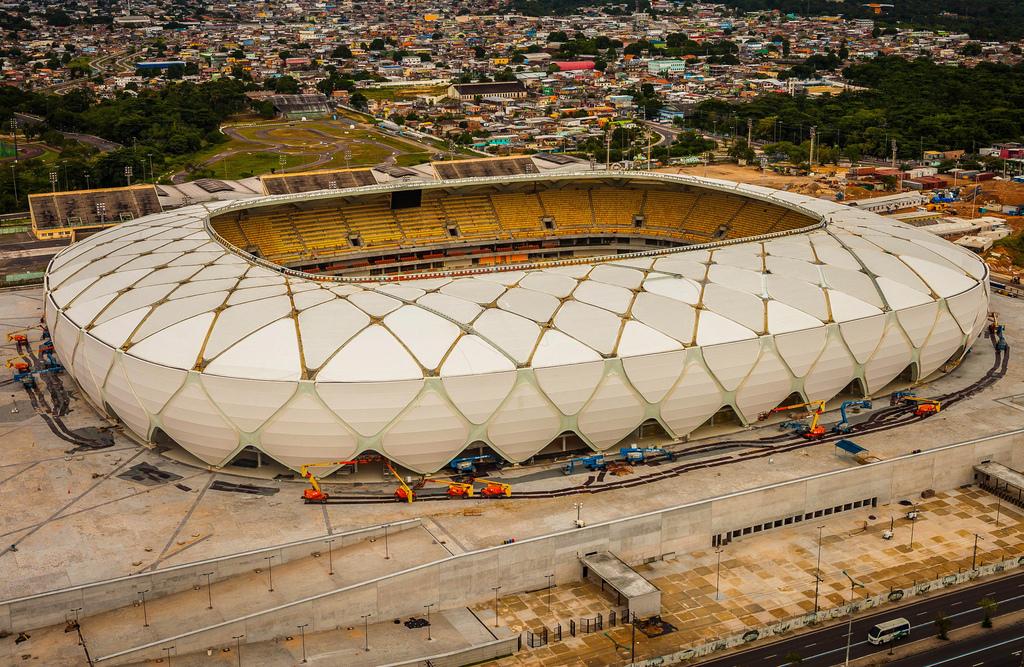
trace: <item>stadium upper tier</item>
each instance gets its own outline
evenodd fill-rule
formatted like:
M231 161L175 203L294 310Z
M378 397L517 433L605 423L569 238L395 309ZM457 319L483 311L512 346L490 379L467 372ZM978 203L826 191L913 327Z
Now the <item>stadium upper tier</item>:
M60 358L88 396L142 438L163 443L168 437L207 463L219 467L250 446L290 467L373 450L417 471L433 472L469 446L486 445L510 461L525 461L568 432L598 451L617 445L646 423L656 422L672 437L683 438L726 409L744 424L788 399L825 400L852 389L876 395L897 377L920 380L962 356L985 327L989 298L986 266L971 253L913 227L828 201L747 185L665 174L569 174L393 184L188 207L123 223L68 248L53 259L47 273L45 314ZM375 247L436 248L525 235L547 241L623 233L666 242L649 250L494 268L467 268L384 278L321 276L281 267L242 251L249 248L271 258L321 239L348 253L370 252Z
M584 180L502 180L466 191L446 182L405 186L422 196L407 208L393 200L394 188L354 188L327 199L298 196L256 207L244 205L211 217L212 228L227 242L270 261L296 267L347 257L371 257L439 246L457 248L491 242L511 242L586 236L622 236L637 239L656 239L679 244L696 244L804 227L816 220L777 203L747 198L736 193L654 180L601 177Z

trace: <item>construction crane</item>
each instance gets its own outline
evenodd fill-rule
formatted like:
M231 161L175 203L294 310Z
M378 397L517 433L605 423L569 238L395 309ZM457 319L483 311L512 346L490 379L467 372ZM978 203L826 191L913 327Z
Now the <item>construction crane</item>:
M841 420L833 427L832 431L839 433L846 432L850 427L847 410L852 407L856 408L871 409L873 403L869 400L851 400L842 402L840 408Z
M635 465L646 462L649 456L657 455L661 455L665 457L670 461L675 461L675 455L671 452L663 448L649 448L627 447L625 448L620 448L620 455L625 462L631 465Z
M507 497L511 497L512 493L512 488L510 484L484 479L475 479L474 483L481 483L485 484L484 488L480 492L482 496L489 498L494 498L503 496Z
M608 467L603 454L576 458L572 459L562 466L562 472L566 475L573 474L577 465L579 465L591 471L603 471Z
M825 401L810 401L810 402L777 407L762 413L758 417L758 421L763 421L773 414L803 408L809 408L811 419L809 424L802 420L789 420L781 423L779 428L792 430L801 436L810 439L822 437L827 433L826 429L818 423L822 414L824 413Z
M494 455L486 454L476 456L464 457L453 459L449 462L448 466L457 473L474 474L477 470L477 464L497 462Z
M30 349L30 345L27 332L36 327L29 327L25 328L19 329L7 333L6 337L8 342L15 342L16 352L21 353L22 351L22 347L24 347L27 353Z
M374 462L380 457L367 457L361 459L326 462L320 462L304 464L300 467L300 476L309 481L311 488L304 490L303 495L304 502L308 504L313 503L324 503L330 499L330 495L323 491L316 476L311 472L310 468L321 467L336 467Z
M893 392L890 397L890 405L894 406L902 404L917 404L913 413L917 416L926 416L937 413L941 411L941 403L934 399L924 398L916 396L914 390L900 390L902 391Z

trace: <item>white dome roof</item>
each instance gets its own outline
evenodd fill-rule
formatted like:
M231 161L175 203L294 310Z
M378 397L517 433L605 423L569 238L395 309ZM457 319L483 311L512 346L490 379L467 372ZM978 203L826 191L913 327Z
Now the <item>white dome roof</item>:
M744 240L501 270L387 280L333 280L269 266L217 240L207 225L211 212L256 206L257 202L197 205L130 221L79 242L53 258L46 277L46 318L62 361L95 403L107 406L143 439L161 429L205 462L220 466L249 444L290 466L372 449L420 472L436 470L472 442L485 442L510 460L526 460L563 431L574 431L597 450L611 447L647 419L657 419L672 435L684 436L727 405L749 422L796 391L816 400L830 398L856 378L874 393L913 363L916 377L924 377L970 345L984 326L988 304L987 268L974 254L913 227L838 204L765 188L665 174L644 174L646 180L716 188L786 206L827 222L810 231L777 233ZM301 196L308 199L338 196L336 192Z

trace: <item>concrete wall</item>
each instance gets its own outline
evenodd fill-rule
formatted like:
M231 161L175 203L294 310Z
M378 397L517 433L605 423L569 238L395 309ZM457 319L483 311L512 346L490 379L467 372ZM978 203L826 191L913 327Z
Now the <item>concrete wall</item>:
M463 667L510 655L518 651L520 647L520 635L497 640L469 648L408 661L387 664L379 667Z
M299 623L311 623L309 633L357 623L362 614L370 613L375 621L419 614L423 600L438 600L440 609L470 605L493 597L492 586L501 585L503 595L545 587L547 573L555 573L558 584L581 579L580 555L608 550L629 564L709 547L714 534L874 496L882 503L913 497L925 489L946 490L972 482L972 467L990 458L1017 469L1024 467L1024 428L863 466L816 475L626 518L462 554L290 604L99 658L101 664L120 664L161 656L161 647L173 642L181 654L232 644L231 636L244 633L247 640L260 641L289 633Z
M80 608L82 618L129 605L139 599L139 591L148 590L147 599L153 599L191 589L196 585L206 583L206 578L199 573L214 572L211 580L215 582L265 566L264 557L274 555L277 565L307 557L316 552L326 552L325 535L313 538L180 565L137 574L33 595L0 602L0 632L17 632L63 623L69 609ZM332 535L334 551L364 540L383 536L384 526L374 526ZM388 530L393 533L421 526L419 518L388 524Z

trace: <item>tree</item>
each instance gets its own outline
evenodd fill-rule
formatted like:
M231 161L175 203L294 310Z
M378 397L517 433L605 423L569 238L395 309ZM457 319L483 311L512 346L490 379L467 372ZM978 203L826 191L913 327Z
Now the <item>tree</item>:
M745 138L737 138L729 150L729 155L738 160L743 160L747 162L754 160L756 156L754 151L748 144Z
M351 59L353 55L349 46L344 44L340 44L334 48L331 54L331 58L346 59Z
M977 42L972 41L967 43L961 49L959 54L972 57L981 56L983 52L981 45Z
M374 51L381 51L385 50L387 46L385 41L381 38L376 38L369 44L369 50Z
M983 619L981 625L984 628L990 628L993 626L992 621L992 617L996 614L998 607L997 601L990 597L986 596L979 601L978 606L983 610Z
M798 652L794 651L789 651L783 658L787 665L797 665L803 663L803 658Z
M299 94L299 82L295 78L288 75L285 75L272 79L273 90L280 94Z
M937 631L937 638L941 640L948 641L949 639L948 633L951 627L951 622L948 616L943 612L938 612L933 620Z
M563 31L550 32L546 40L550 43L559 43L568 42L569 38L567 34Z

